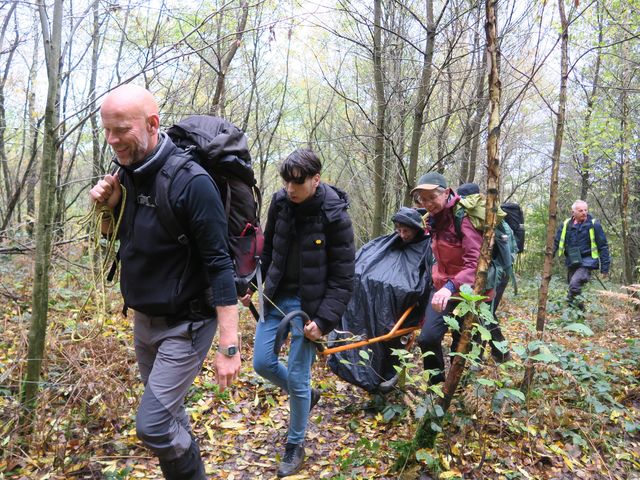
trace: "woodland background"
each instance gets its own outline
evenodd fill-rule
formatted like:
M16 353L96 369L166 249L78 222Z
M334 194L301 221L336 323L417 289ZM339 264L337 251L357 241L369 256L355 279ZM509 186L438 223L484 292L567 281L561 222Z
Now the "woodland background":
M159 100L163 127L188 115L208 113L228 118L246 132L264 199L280 186L275 165L297 146L309 146L319 153L324 165L323 179L349 192L358 246L391 228L389 218L400 205L411 205L409 191L421 173L438 169L454 185L468 181L498 187L499 201L518 201L526 212L527 244L517 264L522 294L507 297L503 318L517 354L513 362L471 374L445 422L447 433L433 449L420 451L418 465L439 477L566 478L637 478L640 465L638 404L640 384L638 318L631 295L640 275L640 4L636 1L522 1L476 2L471 0L331 2L17 1L0 3L0 334L0 450L0 476L22 478L120 478L158 475L155 464L133 439L132 415L139 390L131 349L129 320L120 317L117 289L106 285L92 253L96 233L82 220L90 209L86 191L109 167L111 155L101 133L98 110L102 96L116 85L129 81L148 87ZM403 395L380 402L371 414L343 409L363 397L318 366L318 382L328 391L318 413L316 467L305 474L327 478L397 478L387 471L424 410L425 389L417 374ZM194 390L192 415L207 443L211 474L223 478L268 478L273 471L272 446L281 440L283 399L256 378L246 361L241 385L232 394L216 394L208 369ZM547 227L569 215L572 202L584 198L607 232L613 258L611 283L592 282L587 316L575 319L562 308L564 268L556 262L548 302L550 336L535 335L536 296L549 257ZM492 63L484 33L489 2L497 10L497 63ZM490 129L489 70L495 65L500 80L499 122ZM535 360L538 376L527 396L516 394L524 368ZM491 176L488 138L499 133L499 176ZM252 321L244 311L246 357L250 359ZM246 453L249 464L238 463L234 447ZM341 415L342 421L329 429L324 423Z

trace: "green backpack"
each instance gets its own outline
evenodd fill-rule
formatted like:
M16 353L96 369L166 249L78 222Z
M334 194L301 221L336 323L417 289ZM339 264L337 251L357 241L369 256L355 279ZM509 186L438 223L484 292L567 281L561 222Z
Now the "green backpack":
M517 294L517 285L514 273L514 260L518 250L517 243L513 231L505 220L506 214L499 206L497 213L498 220L495 229L492 257L487 274L486 290L495 289L506 277L511 279L515 293ZM462 238L461 226L464 215L468 216L473 226L482 233L484 229L485 215L486 210L484 194L472 194L466 196L459 201L454 208L454 223L458 236Z

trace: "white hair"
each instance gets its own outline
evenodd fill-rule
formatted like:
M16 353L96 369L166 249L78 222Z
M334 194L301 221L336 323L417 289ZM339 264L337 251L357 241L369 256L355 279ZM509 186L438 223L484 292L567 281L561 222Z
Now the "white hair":
M576 200L573 204L571 208L573 211L579 205L584 205L588 210L588 205L586 201L582 200Z

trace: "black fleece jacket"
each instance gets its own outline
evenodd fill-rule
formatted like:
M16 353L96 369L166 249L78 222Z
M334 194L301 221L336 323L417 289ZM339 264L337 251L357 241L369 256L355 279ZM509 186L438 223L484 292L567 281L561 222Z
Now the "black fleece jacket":
M301 204L294 206L288 199L284 188L275 193L270 204L265 233L265 244L261 259L263 273L265 277L265 294L273 300L279 292L281 282L286 272L288 256L294 251L298 251L298 291L303 309L325 334L335 328L345 310L353 288L355 249L351 219L347 213L348 201L346 193L325 183L320 183L314 196ZM298 243L299 248L290 249L293 241Z
M206 295L208 304L213 306L234 305L237 301L233 275L233 266L228 247L226 217L217 187L209 175L196 162L191 162L177 174L169 191L169 199L189 238L189 245L182 245L163 226L158 216L155 197L156 179L168 158L186 153L178 149L166 134L161 133L159 144L153 152L140 163L127 167L122 165L121 180L126 192L123 216L118 235L120 242L121 274L120 278L121 290L126 306L150 315L171 316L178 319L189 314L189 303Z

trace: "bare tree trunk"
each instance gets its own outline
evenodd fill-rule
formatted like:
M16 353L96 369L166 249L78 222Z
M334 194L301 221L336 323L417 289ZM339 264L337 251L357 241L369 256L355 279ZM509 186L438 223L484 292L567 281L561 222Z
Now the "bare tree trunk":
M451 65L447 63L446 72L447 81L446 94L446 108L442 124L438 131L437 138L437 154L438 170L440 173L444 173L445 167L447 162L443 161L447 152L447 142L450 119L452 114L453 92L453 81L451 69Z
M234 41L220 63L217 75L216 86L212 100L210 114L215 115L225 116L224 102L225 82L226 75L230 65L241 43L247 21L249 7L248 2L244 1L241 6L242 11L238 24Z
M481 37L479 28L475 28L473 40L473 55L471 63L472 69L475 65L476 73L472 100L467 110L467 119L464 125L462 136L462 141L463 147L460 162L459 185L468 181L470 156L474 129L474 123L479 120L474 116L480 99L479 94L484 90L484 81L486 66L486 60L485 49L480 47ZM476 26L479 27L482 16L482 4L478 2L477 7Z
M622 88L620 96L620 106L621 110L620 127L620 150L621 172L621 194L620 211L622 222L622 231L624 282L627 284L633 283L633 272L634 266L631 253L630 240L629 213L629 207L630 189L629 185L630 171L630 154L629 150L630 140L632 136L629 127L629 114L630 110L628 96L628 90L630 86L630 75L628 61L628 48L629 42L624 42L622 46Z
M27 234L32 238L34 234L35 202L35 192L37 181L37 177L35 168L29 167L25 174L26 178L27 218ZM36 89L35 85L37 72L37 68L39 61L39 54L38 41L40 36L36 34L34 42L34 48L32 62L29 73L29 87L27 105L28 118L32 119L36 117ZM30 158L30 163L35 162L38 154L38 141L40 125L44 118L41 118L36 126L31 119L29 130L32 148ZM34 18L34 28L37 23L37 18Z
M636 179L630 187L631 196L630 198L629 217L630 221L629 240L640 238L640 179L640 150L640 144L637 143L630 148L630 166L634 167L630 177ZM629 250L629 264L635 267L632 270L632 283L638 283L640 280L640 245L636 242L632 241Z
M539 290L538 309L536 323L537 338L542 341L546 321L548 290L552 274L553 258L553 245L557 222L558 181L564 130L567 93L568 65L568 52L569 26L565 11L564 0L560 0L558 4L561 23L561 73L560 90L556 123L556 128L552 158L549 205L549 220L547 226L545 252L541 282ZM523 393L528 393L534 377L534 363L528 361L520 388Z
M84 116L74 125L68 125L67 118L70 98L73 94L73 87L70 77L72 71L84 58L89 49L83 49L79 52L73 50L75 34L80 24L92 10L96 14L96 5L99 1L95 0L85 6L85 11L78 13L73 11L73 2L69 6L69 18L78 19L69 23L68 30L65 36L67 40L61 47L61 57L67 57L68 70L61 74L59 116L62 120L56 131L58 140L57 184L55 189L56 197L55 203L56 207L54 221L54 234L57 240L64 238L65 216L68 210L79 197L75 196L69 203L66 199L74 166L83 136L84 127L93 115ZM71 143L71 135L75 135L75 142ZM60 62L64 64L64 58ZM94 39L92 34L92 44Z
M400 167L396 169L393 180L393 196L392 201L388 203L394 213L400 206L405 205L403 202L405 198L405 186L406 184L403 177L405 173L404 165L402 161L405 157L406 153L404 150L406 143L406 134L405 123L401 122L398 132L396 144L400 146L403 149L400 153ZM402 101L400 104L399 112L397 118L404 119L407 115L407 108L408 102ZM406 205L411 205L411 203L407 203Z
M26 191L28 201L34 198L33 192L35 187L35 182L34 167L38 153L38 131L42 121L42 117L36 125L30 128L32 143L30 151L30 157L21 181L14 189L11 197L9 200L4 218L0 227L0 239L2 236L2 232L6 231L14 211L19 201L22 194ZM28 222L28 229L29 235L32 235L33 223L30 219Z
M47 327L49 278L48 277L51 259L52 223L55 210L56 162L58 148L59 96L61 59L61 44L63 0L54 0L52 22L50 26L45 2L41 0L38 3L46 59L48 86L45 113L43 155L41 170L38 216L36 227L36 244L34 282L32 296L32 311L31 322L28 338L27 367L22 387L22 404L24 408L20 424L28 428L32 425L31 420L37 401L40 379L40 371L43 358Z
M134 16L126 15L124 17L124 22L121 28L121 35L120 40L118 46L118 51L116 57L119 61L122 57L124 46L127 39L127 33L129 18ZM115 68L116 84L118 85L122 83L122 75L120 71L120 62L116 60L115 64ZM125 11L129 11L131 8L131 1L129 0L126 6L123 5Z
M100 129L98 121L98 114L96 110L96 89L100 48L100 29L99 2L93 2L93 18L92 49L90 80L89 85L89 99L90 105L89 107L92 112L90 119L92 147L92 174L93 180L97 179L104 173L103 168L100 141Z
M384 181L385 121L385 115L386 105L384 87L384 80L382 58L382 0L374 0L374 28L373 51L373 61L376 105L376 119L374 139L374 206L372 233L373 238L380 236L383 230L384 194Z
M484 91L485 78L487 67L487 61L486 56L483 56L481 67L477 77L476 92L476 110L472 122L471 145L469 155L469 159L466 182L473 182L475 178L478 160L480 137L480 132L483 118L489 103L489 100Z
M17 30L13 44L5 50L4 45L4 39L11 19L15 11L18 2L16 0L10 6L0 30L0 59L5 53L8 57L3 60L4 67L1 73L0 84L0 163L3 182L4 198L4 202L0 202L0 216L2 216L3 208L3 204L7 204L11 195L12 187L11 189L12 182L6 154L5 141L6 126L5 99L4 91L13 57L18 45L19 39Z
M284 114L286 100L288 96L289 64L289 59L291 51L291 38L290 36L287 44L286 63L286 73L283 81L283 85L281 97L275 121L272 128L267 133L266 145L263 152L260 156L259 182L258 187L263 192L264 184L264 178L268 160L271 156L273 145L279 126ZM260 205L259 216L262 212L262 205ZM256 108L256 110L256 116L258 113Z
M599 83L600 71L602 55L602 49L596 49L596 60L594 68L593 81L591 91L587 98L583 139L582 158L579 167L579 172L581 180L581 191L580 198L586 201L590 182L591 162L590 154L591 130L591 121ZM603 41L603 25L600 1L596 2L598 25L598 41L597 45L602 45Z
M627 284L633 284L633 276L634 264L632 258L630 240L629 215L629 207L628 209L630 194L629 184L630 170L630 164L629 153L623 142L621 149L621 161L622 159L621 178L622 182L621 187L621 199L620 210L622 221L623 264L624 266L624 282ZM628 131L628 116L629 110L626 97L623 104L623 116L621 120L621 127L623 137Z
M422 72L414 108L411 139L407 183L404 195L404 205L411 205L410 191L415 183L417 175L417 168L420 144L422 135L424 128L424 116L430 94L430 88L433 65L432 66L435 42L436 26L434 22L433 5L433 0L426 0L426 19L427 35L423 59Z
M258 60L259 56L258 52L258 48L260 44L260 33L254 33L252 45L253 45L251 56L248 60L246 58L244 62L248 65L248 69L250 73L250 89L248 102L246 102L245 111L240 127L241 130L246 132L249 124L250 117L254 110L253 106L255 97L257 93L258 81ZM262 12L260 9L256 14L256 23L260 23L262 16ZM198 82L201 80L198 76ZM263 186L259 185L259 189Z

